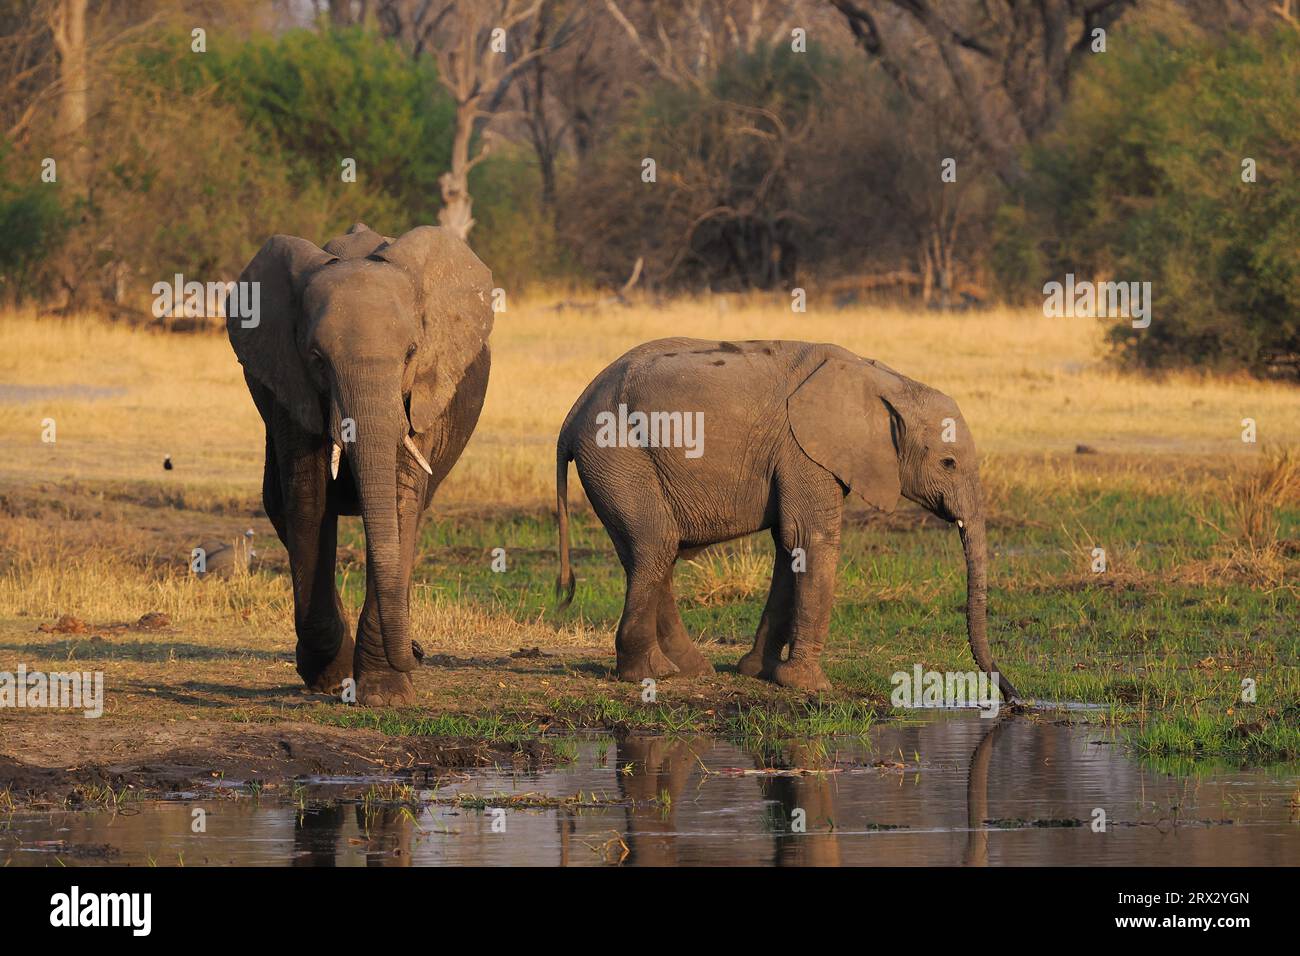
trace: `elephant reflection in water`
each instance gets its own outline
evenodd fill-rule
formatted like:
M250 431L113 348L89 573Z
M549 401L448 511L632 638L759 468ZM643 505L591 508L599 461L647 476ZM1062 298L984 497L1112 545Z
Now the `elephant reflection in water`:
M685 863L750 864L761 862L737 842L734 852L723 858L715 848L706 859L682 858L677 815L684 798L692 798L687 786L713 747L712 741L639 737L629 737L616 743L617 780L624 802L625 828L622 837L629 851L622 863L644 866L673 866ZM364 849L367 866L411 866L416 827L404 808L333 805L298 813L295 818L293 863L298 866L337 865L349 839L364 840L353 848ZM836 825L852 830L851 821L836 820L835 777L828 774L758 777L759 794L773 806L773 865L834 866L842 862ZM988 784L994 750L1008 722L992 721L970 756L966 790L967 840L962 863L969 866L988 866L989 807ZM805 745L792 744L786 748L783 761L786 767L817 769L820 757ZM560 830L560 866L569 864L577 827L574 817L561 814L556 820ZM806 831L792 832L795 810L802 810ZM770 762L761 754L754 754L754 769L768 768Z
M293 866L303 867L318 866L331 867L337 865L336 854L348 807L338 804L302 809L295 814L293 850L291 861Z
M623 862L634 865L671 866L680 864L677 813L692 772L699 768L713 742L641 737L629 737L617 743L618 767L631 770L617 774L621 793L625 800L626 828L624 837L629 853ZM780 865L839 865L840 857L836 837L830 826L834 815L831 783L826 775L815 774L797 777L765 777L758 780L762 797L779 805L782 822L775 835L774 862ZM792 766L810 766L808 749L794 745L786 751ZM794 809L804 810L808 832L795 834L789 831ZM722 860L715 851L707 861L686 861L741 865L758 862L746 855ZM768 762L760 755L754 755L755 769L764 769Z
M839 866L841 861L838 839L834 829L835 815L831 775L822 773L793 776L769 776L760 778L760 789L765 798L780 806L781 822L775 841L775 865ZM792 744L785 749L785 760L789 768L817 769L820 758L806 745ZM793 831L796 811L801 811L805 832ZM757 768L762 768L763 761L756 759Z
M414 820L404 807L332 804L299 812L295 815L293 866L336 866L347 862L346 858L340 860L339 853L350 848L364 853L366 867L407 867L412 865L415 830ZM355 821L355 827L348 827L349 817Z
M711 742L631 737L618 743L618 766L632 765L632 772L618 775L621 793L627 800L625 841L630 851L625 863L640 865L678 865L679 859L677 812L689 778L711 746ZM836 824L846 825L835 818L835 777L826 773L794 776L759 776L760 795L775 805L774 849L772 861L775 865L834 866L842 863ZM989 773L997 742L1009 724L999 719L988 727L970 756L966 797L968 835L962 863L971 867L988 865ZM787 768L818 769L818 757L808 746L795 744L787 746L783 762ZM803 810L804 832L791 832L795 810ZM754 858L715 859L711 863L755 863ZM770 763L763 755L754 755L754 768L763 770Z
M692 769L699 766L700 754L708 748L708 741L701 741L694 748L688 740L641 737L629 737L617 743L618 782L621 794L626 802L626 842L629 852L626 863L647 866L671 866L679 864L676 815L680 799Z
M995 741L1007 725L1004 721L994 721L984 734L973 752L969 763L966 800L968 833L966 849L963 858L963 866L988 866L988 838L989 830L985 822L990 819L988 804L988 777Z
M786 821L790 821L794 808L804 809L807 833L783 835L777 839L777 865L838 865L840 861L839 845L834 831L832 779L829 775L807 775L798 777L768 777L759 781L764 795L780 804ZM985 821L990 820L988 791L989 771L997 740L1007 726L1006 721L994 721L983 734L969 761L966 797L968 836L962 863L968 866L988 866L988 828ZM816 764L804 747L792 746L787 750L790 766L815 768Z

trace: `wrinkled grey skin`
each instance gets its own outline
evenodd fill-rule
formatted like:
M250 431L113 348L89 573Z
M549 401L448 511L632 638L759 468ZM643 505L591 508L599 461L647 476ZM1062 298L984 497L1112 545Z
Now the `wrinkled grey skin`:
M239 316L227 318L227 332L267 431L263 495L265 509L289 555L294 592L297 671L310 689L332 694L348 676L356 679L357 702L374 706L404 704L415 699L410 673L418 664L409 626L409 587L419 519L438 486L458 458L478 421L490 369L491 274L462 241L435 227L419 227L392 241L359 224L321 249L305 239L278 234L267 241L239 278L260 283L261 312L257 326L243 329ZM338 515L361 515L366 537L367 593L353 641L334 582ZM335 445L340 448L336 478L333 471Z
M974 444L957 405L946 395L835 345L780 341L724 342L679 338L648 342L626 353L597 376L570 410L556 444L562 604L573 596L573 578L568 559L567 462L574 460L585 491L612 540L627 575L625 603L616 638L618 677L629 681L706 673L713 668L686 635L672 592L673 564L710 545L769 528L777 545L772 584L753 647L739 662L740 672L810 691L830 688L819 661L829 627L844 501L848 492L889 513L902 495L959 527L966 560L968 640L978 666L990 674L997 671L987 644L987 564L984 511ZM631 411L704 412L704 454L692 461L679 448L599 447L599 413L616 410L621 402ZM796 547L806 556L806 570L792 570ZM952 419L953 443L943 441L945 419ZM1002 678L1002 694L1010 700L1017 692Z

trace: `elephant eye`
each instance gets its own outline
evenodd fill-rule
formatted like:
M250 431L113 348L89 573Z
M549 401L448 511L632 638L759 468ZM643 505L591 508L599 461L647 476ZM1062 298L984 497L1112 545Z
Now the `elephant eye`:
M955 470L957 466L957 462L956 459L950 456L946 456L941 461L942 466L949 471Z
M410 362L414 358L417 351L417 346L413 344L408 347L406 354L406 362Z

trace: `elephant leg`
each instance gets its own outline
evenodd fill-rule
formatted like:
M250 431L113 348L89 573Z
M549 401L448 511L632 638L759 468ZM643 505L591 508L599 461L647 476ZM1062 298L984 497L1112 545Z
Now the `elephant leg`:
M677 668L680 676L698 676L714 673L714 667L711 661L700 652L686 631L673 593L672 582L673 567L671 565L661 585L657 610L657 640L660 649Z
M297 671L309 689L323 693L335 693L352 671L354 644L348 632L334 578L337 536L337 517L326 508L327 450L300 445L290 451L277 448L276 457L280 470L280 511L271 518L289 554L295 606L296 654Z
M341 601L335 583L335 570L337 535L337 515L326 513L317 527L315 565L310 574L308 609L305 616L297 613L304 603L299 595L298 574L294 568L296 624L298 640L296 651L297 671L311 690L332 695L341 689L343 680L352 675L355 644L347 626Z
M774 670L782 661L782 656L789 639L789 630L792 611L795 575L792 569L792 555L781 546L778 534L774 533L776 548L771 584L766 604L755 635L754 647L738 661L738 671L743 675L770 679Z
M288 548L288 534L284 514L284 505L281 484L281 475L273 441L268 430L266 445L263 485L263 507L281 542Z
M359 618L356 643L357 650L354 667L357 690L357 704L369 706L400 706L414 703L416 699L414 684L409 673L396 670L389 665L384 648L378 601L373 578L368 570L366 598Z
M780 685L810 691L830 690L831 686L820 665L820 658L828 633L840 546L837 514L834 528L824 527L805 532L796 543L794 529L782 529L782 540L792 551L795 546L804 548L808 569L794 574L790 627L790 650L788 659L777 664L772 671L772 679Z
M578 473L594 509L609 536L626 574L625 602L615 637L617 679L636 682L649 678L662 678L678 673L678 668L659 646L658 615L664 580L670 575L678 553L680 538L668 508L661 498L642 492L655 485L654 472L646 466L618 472L607 462L589 462L580 457L576 461Z
M622 558L629 551L623 562L627 576L624 609L619 623L615 642L617 675L620 680L638 682L647 678L662 678L678 673L678 668L660 648L658 640L658 612L663 579L670 572L674 555L662 548L655 552L633 552L630 545L617 546Z
M357 703L370 706L398 706L414 703L417 697L410 673L394 670L388 661L384 646L376 585L372 570L367 567L367 594L358 623L356 660L354 669L357 685ZM401 551L401 589L409 605L410 584L415 553L420 512L415 503L415 493L406 488L399 477L399 536Z

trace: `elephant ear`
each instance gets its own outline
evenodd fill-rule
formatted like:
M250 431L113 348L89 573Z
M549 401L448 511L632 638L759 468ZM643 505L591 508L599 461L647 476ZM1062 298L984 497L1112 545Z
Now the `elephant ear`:
M325 251L341 259L364 258L373 254L384 245L393 242L392 238L383 236L361 222L356 222L349 229L347 233L331 240L323 247Z
M787 400L788 417L797 443L809 458L832 473L846 487L869 504L885 512L894 512L901 489L898 456L894 436L894 409L885 395L895 389L887 374L871 364L828 357L796 389Z
M464 242L443 228L421 225L374 253L372 258L395 264L412 279L424 328L424 340L417 354L414 382L410 396L410 423L416 434L429 430L448 408L468 367L485 347L494 322L490 300L492 284L491 273Z
M319 394L310 379L298 343L302 294L311 276L336 258L305 239L286 235L275 235L269 239L241 273L239 282L256 283L258 309L255 324L245 328L246 319L227 311L226 327L231 344L247 375L265 385L303 428L313 434L322 434L323 428Z

